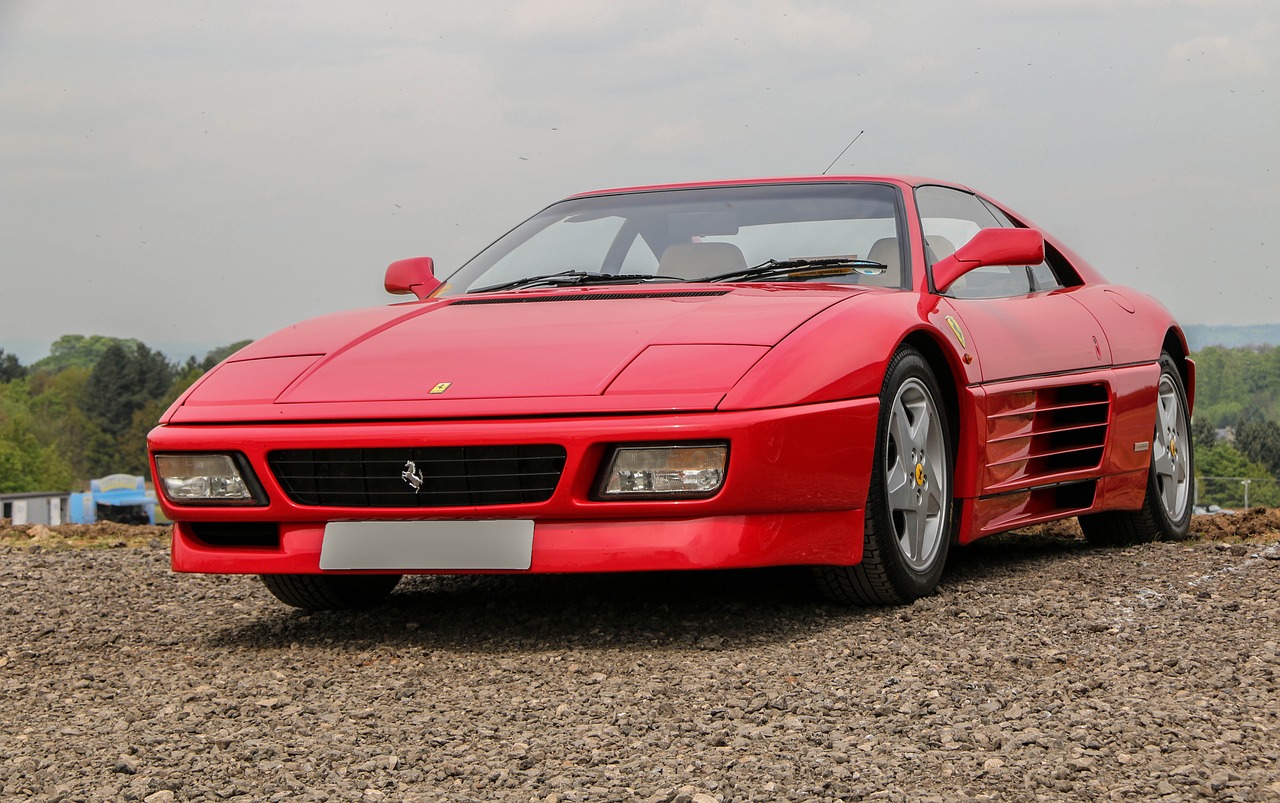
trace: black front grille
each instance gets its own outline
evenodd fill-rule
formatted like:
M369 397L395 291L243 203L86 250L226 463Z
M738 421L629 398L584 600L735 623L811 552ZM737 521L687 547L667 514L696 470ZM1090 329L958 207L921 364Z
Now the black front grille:
M310 449L277 451L268 455L269 466L289 498L297 504L314 506L402 508L480 506L544 502L552 496L566 461L566 451L559 445L516 445L502 446Z

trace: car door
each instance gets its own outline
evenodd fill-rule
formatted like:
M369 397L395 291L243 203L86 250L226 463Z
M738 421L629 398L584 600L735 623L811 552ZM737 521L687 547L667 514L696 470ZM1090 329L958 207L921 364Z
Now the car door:
M968 389L972 399L970 430L976 438L961 438L962 459L957 463L956 495L975 498L968 514L975 532L1003 530L1025 522L1088 509L1095 497L1094 479L1107 471L1105 464L1112 415L1111 352L1100 323L1073 295L1081 289L1065 262L1054 268L1058 255L1051 254L1045 264L1034 266L988 266L964 274L940 299L954 313L950 328L967 354L975 356L980 381ZM981 229L1014 224L974 195L947 187L920 187L916 195L930 266L967 242Z
M982 382L987 383L1101 368L1111 365L1110 350L1099 322L1071 297L1073 290L1058 276L1051 261L1035 266L995 266L978 268L957 280L944 294L955 311L966 345L977 358ZM925 238L925 250L930 264L951 254L984 228L1012 225L1012 221L1002 220L975 195L948 187L922 186L916 190L916 202Z

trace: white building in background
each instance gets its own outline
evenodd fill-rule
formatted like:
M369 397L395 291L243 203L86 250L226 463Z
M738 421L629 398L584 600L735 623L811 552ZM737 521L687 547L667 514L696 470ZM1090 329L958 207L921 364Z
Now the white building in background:
M65 522L64 513L68 508L69 494L65 492L34 492L28 493L0 494L0 518L9 519L12 525L39 524L50 526L56 526Z

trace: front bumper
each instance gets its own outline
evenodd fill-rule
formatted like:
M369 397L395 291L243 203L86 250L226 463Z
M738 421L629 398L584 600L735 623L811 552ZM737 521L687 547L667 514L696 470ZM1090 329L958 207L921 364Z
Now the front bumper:
M806 564L853 565L861 559L863 517L879 410L878 399L866 399L765 410L634 416L602 416L507 420L443 420L366 423L171 425L155 428L148 439L151 452L236 451L245 455L267 495L268 505L252 507L175 506L161 500L166 514L175 522L172 561L175 571L223 573L320 573L319 558L325 524L332 521L519 519L534 521L532 573L732 568ZM290 501L267 466L267 455L274 450L355 447L460 446L553 443L563 444L568 457L555 492L545 502L471 507L397 509L306 506ZM598 501L591 499L601 463L616 443L727 441L731 447L725 483L719 493L709 499ZM262 545L201 538L197 531L206 523L268 527L276 538Z

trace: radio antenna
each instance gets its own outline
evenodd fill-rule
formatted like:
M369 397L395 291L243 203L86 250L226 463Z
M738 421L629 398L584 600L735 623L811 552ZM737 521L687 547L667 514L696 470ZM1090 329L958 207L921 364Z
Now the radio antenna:
M826 175L827 173L839 160L842 157L864 132L861 129L858 133L850 142L821 174L822 175Z

